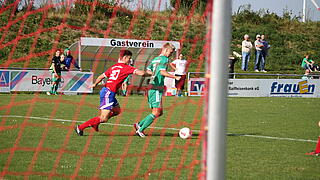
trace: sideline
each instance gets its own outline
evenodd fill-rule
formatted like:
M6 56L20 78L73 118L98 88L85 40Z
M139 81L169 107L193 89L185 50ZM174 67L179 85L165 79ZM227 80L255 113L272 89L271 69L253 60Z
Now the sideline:
M227 136L240 136L249 137L266 139L279 140L291 141L304 142L308 142L317 143L317 141L315 140L304 139L286 138L269 136L255 135L245 134L227 133ZM0 117L15 118L26 118L33 119L50 121L67 122L74 122L72 121L74 120L59 119L55 119L39 117L30 117L14 115L0 115ZM105 123L100 124L103 125L117 126L126 127L132 127L132 125L127 124L123 124ZM150 127L148 128L160 129L164 129L169 130L178 131L181 129L173 128L155 127ZM192 132L196 132L198 133L201 131L199 130L192 130ZM86 121L74 121L75 122L82 123Z

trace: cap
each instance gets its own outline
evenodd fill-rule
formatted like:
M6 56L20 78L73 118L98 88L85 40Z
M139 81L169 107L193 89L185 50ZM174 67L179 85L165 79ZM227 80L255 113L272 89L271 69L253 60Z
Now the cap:
M68 48L67 47L64 51L64 54L67 55L67 52L71 50Z
M260 34L258 34L257 33L256 38L261 38Z

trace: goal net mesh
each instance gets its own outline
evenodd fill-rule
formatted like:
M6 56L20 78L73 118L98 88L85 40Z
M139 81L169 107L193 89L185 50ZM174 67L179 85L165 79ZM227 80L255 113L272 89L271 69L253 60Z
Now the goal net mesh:
M99 94L83 94L75 96L60 95L56 96L48 96L40 92L24 93L0 93L0 179L136 179L198 179L202 177L204 170L203 150L204 138L202 133L205 125L203 115L204 97L167 97L163 97L164 115L157 119L153 123L146 131L146 138L140 138L136 136L132 125L142 119L151 112L148 105L147 97L143 95L117 96L123 112L100 126L100 131L96 132L89 128L85 130L85 136L77 136L74 132L74 126L98 115ZM211 13L210 2L201 0L189 1L176 0L171 2L170 10L159 11L168 1L163 0L153 1L133 1L68 0L52 1L25 1L0 0L0 73L6 69L15 68L49 68L56 49L65 49L82 37L159 40L180 42L181 50L188 62L188 72L204 72L206 61L208 39L207 26L207 16ZM183 126L191 129L193 134L191 138L185 139L179 138L178 132ZM92 68L93 74L98 67L94 64ZM0 77L0 88L4 83ZM148 6L152 4L153 10ZM77 54L76 50L71 54Z

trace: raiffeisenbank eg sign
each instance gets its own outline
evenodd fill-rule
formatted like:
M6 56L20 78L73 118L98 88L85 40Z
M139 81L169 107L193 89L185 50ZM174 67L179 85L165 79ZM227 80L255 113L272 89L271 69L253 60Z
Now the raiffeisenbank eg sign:
M229 96L240 97L320 97L320 80L316 79L305 80L299 79L229 79L229 90L228 92Z

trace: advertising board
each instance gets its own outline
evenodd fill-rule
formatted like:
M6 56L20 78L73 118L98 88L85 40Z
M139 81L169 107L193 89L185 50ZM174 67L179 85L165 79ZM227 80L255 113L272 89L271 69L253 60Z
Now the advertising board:
M47 70L4 70L0 72L0 92L21 91L35 91L37 92L50 91L51 83L51 79L52 73ZM65 92L88 93L92 93L92 88L89 88L93 81L93 73L91 72L67 71L63 71L61 81L59 85L58 92Z
M228 94L229 97L320 97L320 79L310 79L306 80L300 79L229 79ZM189 96L201 96L204 94L205 86L205 78L190 78L188 84L188 92Z

